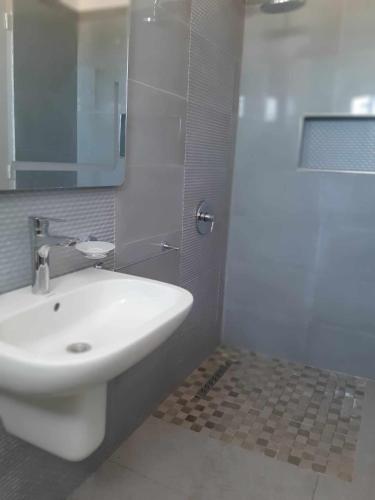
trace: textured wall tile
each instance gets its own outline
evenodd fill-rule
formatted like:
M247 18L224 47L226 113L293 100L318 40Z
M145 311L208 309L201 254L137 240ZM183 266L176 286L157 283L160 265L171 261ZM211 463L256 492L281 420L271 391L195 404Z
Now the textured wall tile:
M219 289L220 273L215 267L206 269L198 276L183 283L183 286L193 294L195 300L190 314L183 326L186 329L195 329L200 330L202 335L206 331L214 329L218 339L220 335L220 331L218 327L221 318L218 313L219 309Z
M242 41L242 34L244 14L244 2L241 0L192 0L192 29L200 34L205 38L217 44L230 53L236 58L240 58Z
M231 135L232 117L230 113L224 113L210 106L205 106L191 102L188 107L187 115L186 150L185 166L197 166L204 165L210 167L229 168L231 164L232 144L232 139Z
M228 212L231 189L231 173L232 169L236 126L236 114L238 95L238 73L243 21L243 4L238 0L192 0L192 28L190 53L189 91L187 113L183 228L180 273L182 283L192 280L197 285L194 289L194 293L199 295L199 289L203 289L205 294L204 303L215 297L215 305L207 308L206 317L218 331L221 326L212 319L221 317L223 293L223 272L225 265L228 225ZM203 200L209 201L216 217L214 233L203 236L198 234L195 225L195 214L198 203ZM209 271L215 279L206 280L204 286L201 280Z
M234 93L237 62L231 56L224 52L216 45L208 41L193 31L191 37L190 56L191 60L190 71L189 100L195 103L210 106L227 114L231 114L233 110L234 101L233 97Z
M221 168L207 168L202 165L198 167L185 168L184 203L184 227L189 226L195 221L194 217L199 202L205 199L211 204L215 213L218 217L216 222L220 225L223 221L220 217L229 210L228 201L228 197L230 190L231 173L227 169Z
M1 472L0 483L0 499L5 500L64 500L71 491L75 488L108 457L109 453L105 445L101 448L87 460L77 463L69 462L58 458L8 434L0 427L0 468Z
M197 234L195 226L188 228L184 228L183 235L180 270L182 282L192 277L196 277L205 272L209 267L214 267L218 274L226 262L224 262L226 239L227 232L225 226L218 224L214 232L204 236Z
M227 169L209 168L185 168L184 214L181 267L181 280L185 281L202 273L213 267L219 272L224 267L227 230L227 216L230 187L230 174ZM201 235L196 231L195 217L197 206L203 199L207 200L211 205L216 218L213 234Z
M28 217L32 215L39 215L66 219L65 223L51 223L51 231L58 234L64 234L86 238L91 234L105 241L114 241L114 190L89 190L85 191L47 192L4 194L0 195L0 292L6 291L31 284L31 247L29 238ZM53 275L64 274L93 264L81 256L76 250L63 248L51 250L51 267ZM112 265L110 260L107 265Z
M375 120L366 118L345 118L333 117L329 119L325 118L308 118L305 120L302 146L302 153L299 166L303 168L330 170L328 169L347 171L375 171L375 151L374 147L375 137Z

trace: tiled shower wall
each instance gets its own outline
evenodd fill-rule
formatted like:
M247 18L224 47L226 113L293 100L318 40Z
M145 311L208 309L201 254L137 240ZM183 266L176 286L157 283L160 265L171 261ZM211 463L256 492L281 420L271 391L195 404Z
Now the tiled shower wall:
M195 298L194 308L187 321L171 339L149 357L109 384L107 434L103 446L89 459L78 464L64 462L0 431L0 497L6 500L61 500L108 456L114 448L136 428L162 398L169 392L212 351L219 341L225 252L232 165L239 67L243 19L242 0L160 0L155 23L145 23L144 18L153 15L153 0L133 0L129 70L129 110L127 178L123 187L116 189L24 194L0 194L1 292L30 283L29 247L26 222L26 215L40 213L66 218L70 221L60 227L62 231L74 234L94 234L109 240L115 236L117 250L115 266L119 270L177 283L191 290ZM201 238L195 231L194 216L196 207L203 198L211 203L217 218L216 230L210 235ZM72 254L64 252L53 258L56 274L81 268L86 263ZM181 248L180 252L161 252L160 243L164 240Z
M298 172L301 121L304 116L374 115L374 93L375 67L366 63L374 57L373 39L375 16L375 2L343 0L315 0L307 2L304 8L286 15L264 15L255 7L248 6L246 14L241 89L241 116L239 120L227 266L224 342L271 355L304 362L319 367L375 378L375 260L374 203L375 178L373 174L352 173ZM361 170L372 162L373 140L366 149L365 139L372 134L361 128L360 134L350 133L350 149L347 130L329 122L318 122L314 128L324 140L310 140L312 162L305 165L327 169L332 167ZM344 143L344 147L336 148L337 142Z

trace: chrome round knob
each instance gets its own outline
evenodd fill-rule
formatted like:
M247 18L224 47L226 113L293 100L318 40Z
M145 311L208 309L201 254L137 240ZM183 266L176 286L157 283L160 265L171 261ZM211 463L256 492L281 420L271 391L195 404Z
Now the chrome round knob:
M197 230L199 234L204 235L210 232L213 232L215 223L215 215L214 215L210 205L206 201L202 201L199 205L196 212L196 224Z

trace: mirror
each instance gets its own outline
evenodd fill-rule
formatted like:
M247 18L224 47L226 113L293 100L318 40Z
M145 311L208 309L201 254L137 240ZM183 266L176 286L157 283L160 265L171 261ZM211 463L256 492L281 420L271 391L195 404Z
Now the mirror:
M125 170L127 61L129 26L129 0L0 0L0 8L5 28L0 23L0 190L18 190L111 186L123 184Z

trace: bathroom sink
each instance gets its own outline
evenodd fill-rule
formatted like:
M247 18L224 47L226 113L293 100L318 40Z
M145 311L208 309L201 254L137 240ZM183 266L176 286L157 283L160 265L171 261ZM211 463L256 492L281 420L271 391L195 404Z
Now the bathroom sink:
M46 296L37 296L32 294L29 287L0 296L0 414L8 431L64 458L79 460L89 455L100 443L104 436L107 382L125 371L145 357L167 339L185 319L193 303L193 298L189 292L178 287L150 280L102 270L89 269L52 280L50 293Z
M102 270L90 269L52 280L53 291L47 297L31 295L29 287L0 297L0 389L17 393L34 395L53 394L75 390L80 386L91 385L107 381L121 373L139 361L157 347L181 324L192 304L191 293L177 287L153 281Z

